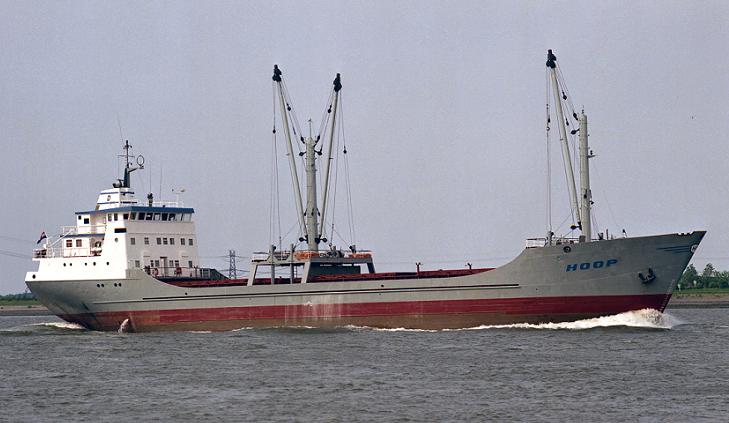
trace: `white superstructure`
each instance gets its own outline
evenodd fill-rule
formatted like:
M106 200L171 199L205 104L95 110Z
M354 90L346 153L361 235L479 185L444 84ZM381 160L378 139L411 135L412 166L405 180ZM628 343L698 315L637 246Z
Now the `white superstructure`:
M38 271L28 273L26 280L62 280L125 279L128 269L142 269L151 276L162 278L210 278L210 271L200 268L193 218L194 209L184 207L178 202L166 202L154 201L150 193L146 202L139 202L129 183L129 173L143 166L130 166L129 145L127 141L125 148L126 165L124 178L117 181L112 188L101 191L94 210L75 212L75 226L63 226L59 235L45 239L42 248L34 250L33 260L39 263Z

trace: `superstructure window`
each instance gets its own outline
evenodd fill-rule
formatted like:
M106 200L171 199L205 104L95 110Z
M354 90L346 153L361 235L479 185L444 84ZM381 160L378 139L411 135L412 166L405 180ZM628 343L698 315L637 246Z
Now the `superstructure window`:
M136 268L140 268L141 265L140 260L135 260L135 266Z
M152 220L153 216L153 214L151 213L146 213L146 220Z
M123 220L129 220L129 215L128 213L124 213L123 216Z
M160 237L159 237L157 238L156 239L157 245L161 245L162 243L162 241Z
M136 245L136 241L135 237L131 237L130 240L130 245Z
M89 224L90 222L89 218L84 218L83 221L84 224Z
M135 220L136 218L136 212L131 212L130 214L130 218L131 220Z
M173 238L169 238L169 241L170 245L175 245L175 239Z
M161 216L161 220L163 221L167 221L168 219L168 214L166 213L162 213Z
M76 239L76 247L82 247L82 240L80 239Z
M169 220L171 221L175 221L176 219L176 214L174 213L170 213L169 216Z
M189 246L193 246L193 239L191 238L189 239L188 240L188 244Z
M183 245L184 246L186 242L186 239L185 238L181 238L180 241L181 245Z
M193 263L190 259L190 261L188 261L188 267L191 268L193 267Z
M71 239L67 239L69 240L66 240L66 247L69 248L73 247L73 241Z
M158 260L154 260L154 267L160 267L160 261Z
M154 219L155 221L159 221L160 219L160 213L154 213Z
M140 212L138 215L138 220L145 220L145 214L144 212Z
M118 221L118 213L114 213L113 218L114 216L114 221Z
M164 237L166 238L163 238L163 243L164 245L168 245L168 238Z
M149 245L149 237L144 237L144 243L145 245Z

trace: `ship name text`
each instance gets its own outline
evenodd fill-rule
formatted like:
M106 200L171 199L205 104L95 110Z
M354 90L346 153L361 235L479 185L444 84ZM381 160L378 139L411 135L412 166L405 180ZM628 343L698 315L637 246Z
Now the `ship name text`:
M606 268L617 264L618 260L613 258L605 260L599 260L591 262L575 263L566 265L566 272L581 270L597 269Z

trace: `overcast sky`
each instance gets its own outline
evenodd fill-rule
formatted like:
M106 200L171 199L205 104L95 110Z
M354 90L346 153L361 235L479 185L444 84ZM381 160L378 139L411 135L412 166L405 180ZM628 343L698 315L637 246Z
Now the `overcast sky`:
M275 62L282 68L300 120L320 118L335 72L342 72L346 138L350 162L358 246L373 249L380 270L413 270L417 260L427 269L501 265L520 252L526 238L545 235L545 50L554 49L576 106L585 108L590 124L590 143L595 152L592 178L598 228L617 233L624 228L632 236L705 229L709 231L694 260L698 268L711 261L720 269L729 269L729 174L726 170L729 157L729 2L427 2L423 1L335 2L154 2L0 1L0 124L2 200L0 213L0 293L23 292L25 271L37 269L37 263L11 255L30 255L40 232L57 233L61 225L74 225L74 211L93 208L98 193L118 177L119 129L150 166L132 181L140 191L158 190L162 171L162 196L172 200L171 188L185 188L184 203L195 208L200 252L208 266L228 267L222 257L230 248L245 256L268 245L272 104L271 68ZM570 213L555 131L553 138L555 227ZM291 192L282 190L285 228L293 223ZM287 168L282 167L282 184L288 184Z

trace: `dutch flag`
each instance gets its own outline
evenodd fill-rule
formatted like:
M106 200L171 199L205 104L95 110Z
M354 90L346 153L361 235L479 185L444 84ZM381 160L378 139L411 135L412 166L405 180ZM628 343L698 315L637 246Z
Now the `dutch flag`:
M37 242L36 244L40 244L41 242L42 241L47 238L47 237L44 231L43 231L40 236L40 237Z

